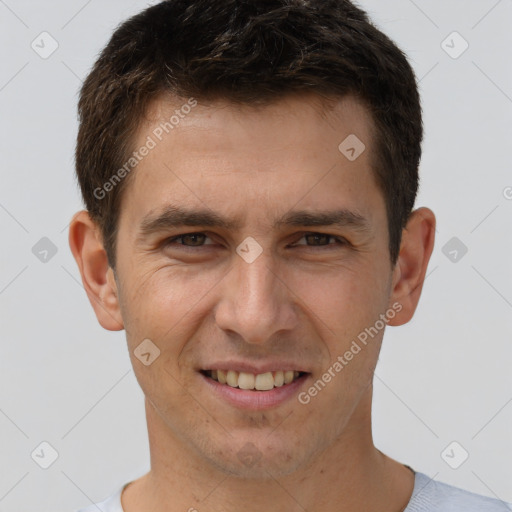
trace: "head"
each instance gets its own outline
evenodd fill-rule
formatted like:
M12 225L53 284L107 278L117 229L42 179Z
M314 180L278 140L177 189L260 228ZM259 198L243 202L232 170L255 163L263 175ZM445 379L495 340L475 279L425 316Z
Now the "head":
M376 322L399 325L408 321L414 312L433 245L434 217L428 209L414 211L422 137L421 108L414 74L403 53L352 3L342 0L287 0L253 1L171 0L154 5L119 26L83 84L79 102L80 123L76 153L77 175L87 210L74 217L69 241L100 323L107 329L125 329L135 372L148 400L154 432L167 432L217 467L243 474L255 474L255 467L244 465L239 453L250 440L267 469L288 474L333 443L347 426L369 421L371 382L384 330ZM211 371L231 366L251 370L293 369L305 373L296 384L297 398L275 407L253 410L228 403L210 390ZM332 377L325 389L307 392L328 371ZM373 327L372 336L361 342L361 333ZM294 421L275 429L293 412ZM152 354L142 364L139 351ZM338 360L352 350L346 365Z
M135 137L150 103L160 96L199 100L205 103L220 99L235 104L256 106L275 102L294 93L314 93L332 101L352 94L366 108L372 122L372 172L385 201L388 220L390 264L396 263L403 229L413 208L418 186L418 167L421 155L422 125L420 101L414 74L404 55L389 38L372 25L363 11L347 0L316 0L234 1L212 2L205 1L165 1L149 8L121 25L115 32L83 84L79 104L80 126L76 150L76 170L86 208L100 229L111 266L115 269L116 255L116 231L123 193L129 185L139 161L133 157ZM125 171L118 181L118 171L124 167Z

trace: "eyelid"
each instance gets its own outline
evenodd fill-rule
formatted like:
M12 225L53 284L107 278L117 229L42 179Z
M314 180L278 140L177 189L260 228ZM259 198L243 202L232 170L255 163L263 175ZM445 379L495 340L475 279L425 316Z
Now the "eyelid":
M341 245L347 245L350 243L344 237L335 235L334 234L314 231L301 232L299 240L303 239L309 235L318 235L327 237L333 239ZM327 243L329 244L316 246L312 245L308 246L307 244L297 244L302 246L314 248L319 248L332 246L337 244Z

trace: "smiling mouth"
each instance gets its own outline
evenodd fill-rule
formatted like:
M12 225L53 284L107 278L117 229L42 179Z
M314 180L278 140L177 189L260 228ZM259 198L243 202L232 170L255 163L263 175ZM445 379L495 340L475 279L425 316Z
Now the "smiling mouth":
M281 371L281 370L259 374L255 374L243 372L219 370L203 370L199 372L221 384L244 390L267 391L290 384L308 374L307 373L298 371Z

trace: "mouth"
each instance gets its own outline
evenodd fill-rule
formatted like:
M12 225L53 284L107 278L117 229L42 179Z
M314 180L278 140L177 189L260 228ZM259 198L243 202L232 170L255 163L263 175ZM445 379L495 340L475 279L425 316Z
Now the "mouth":
M255 374L247 372L240 372L233 370L225 370L218 369L214 370L201 370L200 372L206 377L222 385L249 391L270 391L276 388L286 387L310 374L301 371L285 370L270 371L265 373Z

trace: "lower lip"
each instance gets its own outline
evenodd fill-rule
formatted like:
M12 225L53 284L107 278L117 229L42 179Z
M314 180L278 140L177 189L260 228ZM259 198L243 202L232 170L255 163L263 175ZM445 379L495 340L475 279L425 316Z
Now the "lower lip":
M200 373L201 377L213 392L232 405L243 409L256 410L263 410L273 408L282 404L291 398L297 396L300 388L304 385L305 381L309 378L310 374L304 374L291 383L279 387L275 387L271 390L266 391L248 390L243 390L239 388L234 388L226 384L222 384L215 380Z

